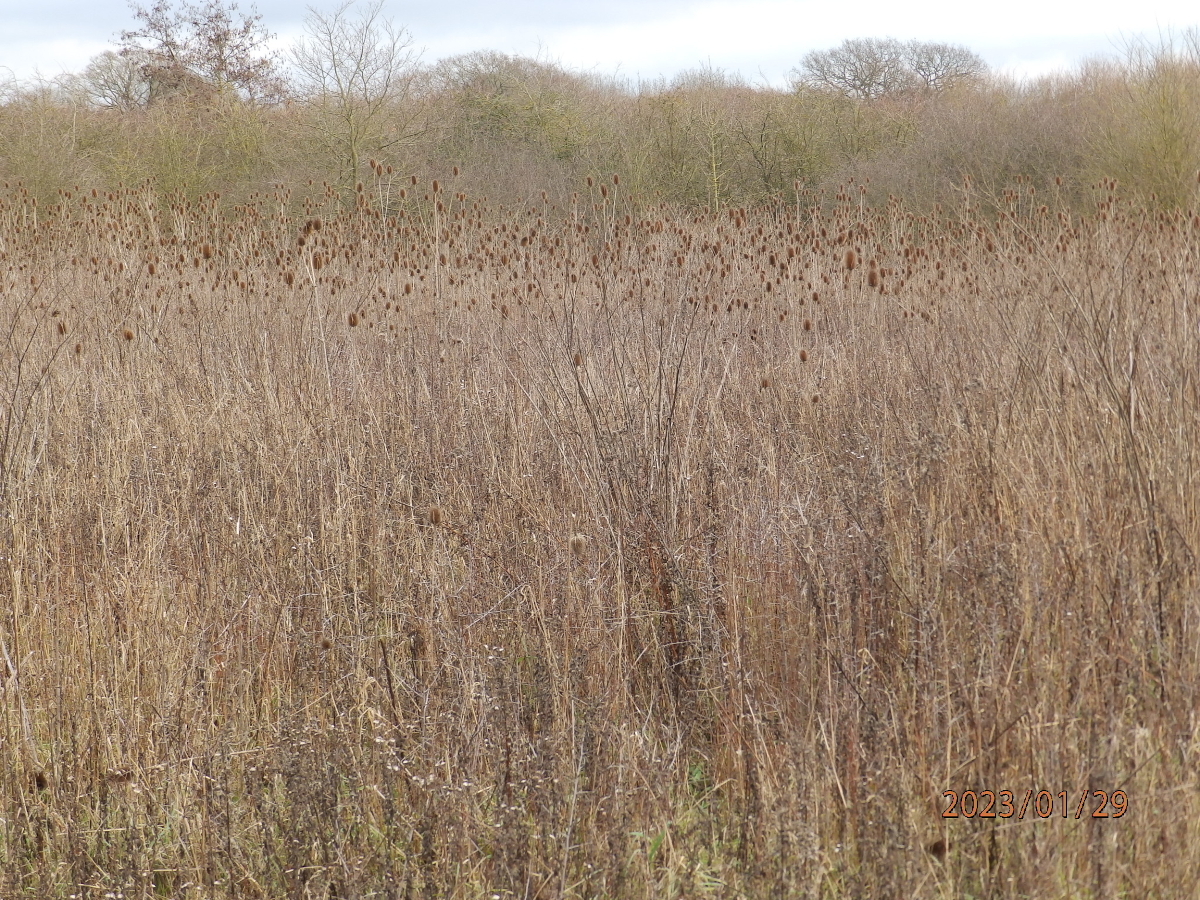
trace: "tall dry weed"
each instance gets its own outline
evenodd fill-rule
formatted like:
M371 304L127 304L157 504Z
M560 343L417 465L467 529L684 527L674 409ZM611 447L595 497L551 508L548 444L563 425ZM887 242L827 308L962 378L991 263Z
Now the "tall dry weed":
M821 203L698 211L631 203L622 179L597 177L566 206L503 207L473 198L449 177L432 186L380 164L349 207L331 187L299 200L280 192L228 210L212 194L192 203L141 189L63 192L49 208L12 189L0 201L4 403L0 818L0 892L7 896L896 896L990 895L1181 896L1195 873L1196 522L1197 215L1132 207L1106 182L1082 219L1018 178L993 213L980 200L932 215L867 205L856 184ZM1046 791L1069 815L942 818L948 791ZM1075 817L1082 792L1122 790L1129 803L1121 818Z

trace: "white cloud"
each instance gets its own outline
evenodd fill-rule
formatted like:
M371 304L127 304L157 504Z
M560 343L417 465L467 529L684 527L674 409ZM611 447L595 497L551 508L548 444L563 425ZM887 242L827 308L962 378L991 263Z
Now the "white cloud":
M1194 0L1095 1L1086 7L1061 0L1009 0L1002 4L965 5L959 0L935 0L913 4L867 0L836 4L825 0L610 0L606 1L514 0L506 4L468 2L410 5L392 1L385 11L411 30L416 46L425 48L424 60L482 49L541 56L572 67L648 80L705 63L739 73L753 82L785 83L787 74L809 50L833 46L850 37L886 36L955 42L975 49L999 70L1031 76L1078 62L1083 56L1116 52L1126 39L1196 26L1200 19ZM36 5L16 0L0 0L0 65L26 78L37 68L46 76L81 69L90 57L108 47L115 33L134 24L128 6L120 0L99 0L86 4L61 0L44 0ZM304 7L279 0L258 0L265 27L280 34L279 47L298 35ZM315 0L315 5L328 12L337 0Z
M83 69L92 57L111 47L107 42L66 37L32 41L13 47L5 47L0 67L10 70L17 79L26 80L36 77L52 78L67 72L77 72Z
M807 0L709 0L688 7L609 23L538 28L526 23L509 27L490 18L470 30L447 30L426 43L429 59L485 48L529 55L537 53L571 67L650 79L707 63L740 74L755 83L761 78L780 86L807 51L837 44L848 38L873 36L946 41L965 45L981 53L993 67L1010 74L1031 77L1072 66L1084 57L1117 51L1124 35L1146 34L1152 37L1169 28L1181 29L1200 21L1193 4L1173 1L1135 4L1113 0L1098 0L1082 15L1078 4L1032 0L1013 0L1004 4L973 8L945 0L917 5L870 0L849 5Z

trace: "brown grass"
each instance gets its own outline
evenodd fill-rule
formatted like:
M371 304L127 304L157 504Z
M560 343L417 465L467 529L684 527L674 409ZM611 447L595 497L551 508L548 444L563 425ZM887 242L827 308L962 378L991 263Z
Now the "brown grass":
M709 214L632 207L609 178L570 208L504 209L420 185L386 218L362 194L352 208L266 196L226 213L213 196L185 205L144 189L65 195L49 210L10 190L0 207L2 449L0 565L0 895L7 897L851 897L1186 896L1200 867L1195 698L1200 688L1196 594L1200 218L1128 208L1102 187L1094 215L1078 220L1016 183L1000 216L911 217L897 204L872 211L850 195L826 212L768 207ZM942 819L945 791L1066 792L1069 816ZM1122 791L1129 802L1121 819L1074 818L1081 791Z

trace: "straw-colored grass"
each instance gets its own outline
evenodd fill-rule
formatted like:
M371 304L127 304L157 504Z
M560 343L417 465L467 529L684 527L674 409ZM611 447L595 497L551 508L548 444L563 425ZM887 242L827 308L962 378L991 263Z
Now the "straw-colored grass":
M18 187L0 205L2 465L0 476L0 897L1183 897L1193 892L1200 859L1196 699L1200 689L1197 552L1200 218L1126 208L1102 185L1093 216L1073 219L1015 183L999 219L963 209L929 218L861 206L857 188L820 207L787 206L705 213L635 206L612 179L597 179L570 208L501 209L441 186L364 187L352 208L266 196L241 209L169 201L146 189L64 195L56 209L35 208ZM1051 792L1053 815L942 818L946 791ZM1119 791L1128 801L1122 818L1092 818L1096 794Z

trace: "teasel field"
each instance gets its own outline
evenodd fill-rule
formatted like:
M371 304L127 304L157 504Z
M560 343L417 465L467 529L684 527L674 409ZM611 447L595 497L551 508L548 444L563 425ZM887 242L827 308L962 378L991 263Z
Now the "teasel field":
M959 204L916 213L898 199L869 203L863 185L718 211L638 198L610 173L579 182L576 194L508 206L374 162L357 191L278 189L239 202L159 193L154 186L64 190L48 205L12 182L0 197L0 505L0 650L0 895L11 898L1191 897L1200 868L1198 551L1200 312L1200 214L1140 206L1103 180L1082 210L1019 177L987 204L965 182ZM1037 796L1020 816L967 808L965 792Z

